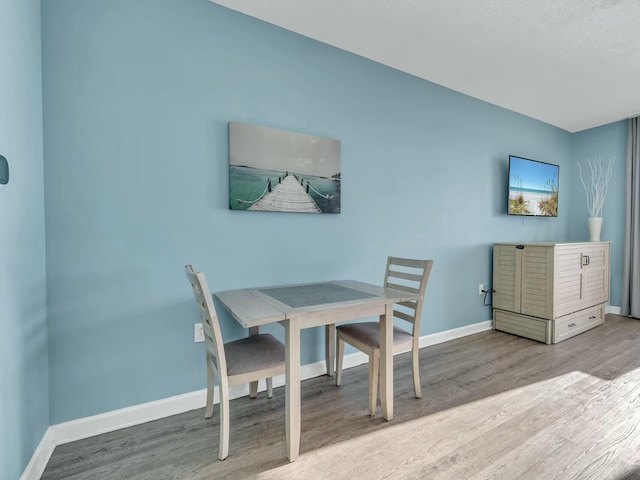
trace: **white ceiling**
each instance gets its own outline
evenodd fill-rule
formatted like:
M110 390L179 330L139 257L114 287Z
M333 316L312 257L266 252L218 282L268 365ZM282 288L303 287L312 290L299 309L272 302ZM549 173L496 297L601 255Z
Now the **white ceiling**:
M211 0L216 3L322 42L348 51L446 87L573 132L595 127L640 114L640 0Z

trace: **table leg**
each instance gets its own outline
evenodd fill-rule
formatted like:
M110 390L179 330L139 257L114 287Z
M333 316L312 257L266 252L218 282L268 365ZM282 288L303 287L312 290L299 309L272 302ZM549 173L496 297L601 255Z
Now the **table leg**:
M383 416L387 421L392 420L393 416L393 319L393 304L387 304L385 307L385 314L380 316L380 392Z
M286 423L286 442L288 459L292 462L298 458L299 451L301 428L301 403L300 380L300 327L299 320L295 319L289 319L284 322L285 328L285 342L286 353L285 358L286 362L285 369L286 392L285 399Z
M258 389L258 381L253 381L255 382L250 382L250 390L249 394L250 398L255 398L257 397ZM253 327L249 329L250 335L251 336L260 334L259 333L259 327Z
M331 377L334 375L335 355L335 347L336 343L335 338L336 333L335 328L335 324L329 324L331 325L326 325L325 346L326 365L327 375Z

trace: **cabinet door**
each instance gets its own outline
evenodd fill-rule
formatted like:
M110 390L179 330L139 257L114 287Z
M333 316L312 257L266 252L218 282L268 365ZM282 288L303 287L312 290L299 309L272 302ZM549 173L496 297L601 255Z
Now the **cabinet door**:
M585 307L598 304L603 303L609 300L609 286L610 282L609 265L609 244L596 244L585 247L583 254L586 258L585 264L583 268L584 272L582 285L583 293L583 300L585 303Z
M516 248L516 245L494 245L493 270L493 308L520 313L521 268L521 249Z
M526 245L522 252L521 314L547 319L553 319L553 256L554 248L550 246L540 246Z
M609 298L609 243L584 243L579 245L570 245L558 247L556 253L556 260L557 266L555 274L556 289L555 294L555 318L606 302Z
M583 299L583 276L584 272L583 265L584 259L583 254L584 248L582 244L577 245L557 245L555 259L556 264L555 275L555 318L559 317L582 309Z

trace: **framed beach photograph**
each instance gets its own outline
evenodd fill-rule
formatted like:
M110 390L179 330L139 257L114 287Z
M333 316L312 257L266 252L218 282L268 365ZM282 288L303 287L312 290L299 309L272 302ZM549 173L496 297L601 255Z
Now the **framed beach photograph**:
M341 210L341 196L340 141L338 140L231 121L229 125L229 210L271 211L310 213L328 213L339 214Z

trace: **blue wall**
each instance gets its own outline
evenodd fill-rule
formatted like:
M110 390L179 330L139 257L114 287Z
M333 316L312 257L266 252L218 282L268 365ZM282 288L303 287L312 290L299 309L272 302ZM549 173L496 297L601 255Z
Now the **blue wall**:
M0 478L10 480L19 478L49 425L49 392L46 302L44 193L43 166L40 7L39 0L3 0L0 5L0 154L8 159L10 166L10 183L0 187Z
M622 270L624 246L624 228L626 173L626 149L628 121L622 121L576 133L572 136L571 161L571 172L573 184L571 202L572 219L570 225L570 235L572 240L585 241L589 239L587 220L589 215L587 207L585 190L580 182L577 161L583 166L583 173L589 159L595 159L599 157L603 160L607 160L612 156L616 157L614 168L603 210L603 226L600 240L611 241L611 305L620 307L621 301L622 277Z
M199 318L182 267L189 262L207 273L211 290L343 278L381 283L387 255L433 258L435 263L425 305L423 335L491 319L491 312L477 292L478 283L491 283L491 245L493 241L558 240L569 239L569 202L561 201L559 219L515 218L506 216L507 157L512 153L561 165L566 172L571 161L571 133L452 91L201 0L168 0L108 1L58 0L43 3L44 113L45 124L48 305L50 337L51 421L56 423L205 387L204 346L193 343L193 325ZM342 141L343 214L322 216L228 211L228 120L233 120L334 138ZM322 358L322 335L319 329L303 332L303 363ZM220 314L227 340L245 335L232 319ZM560 174L560 195L571 195L570 176ZM282 328L275 326L270 330L282 338Z

